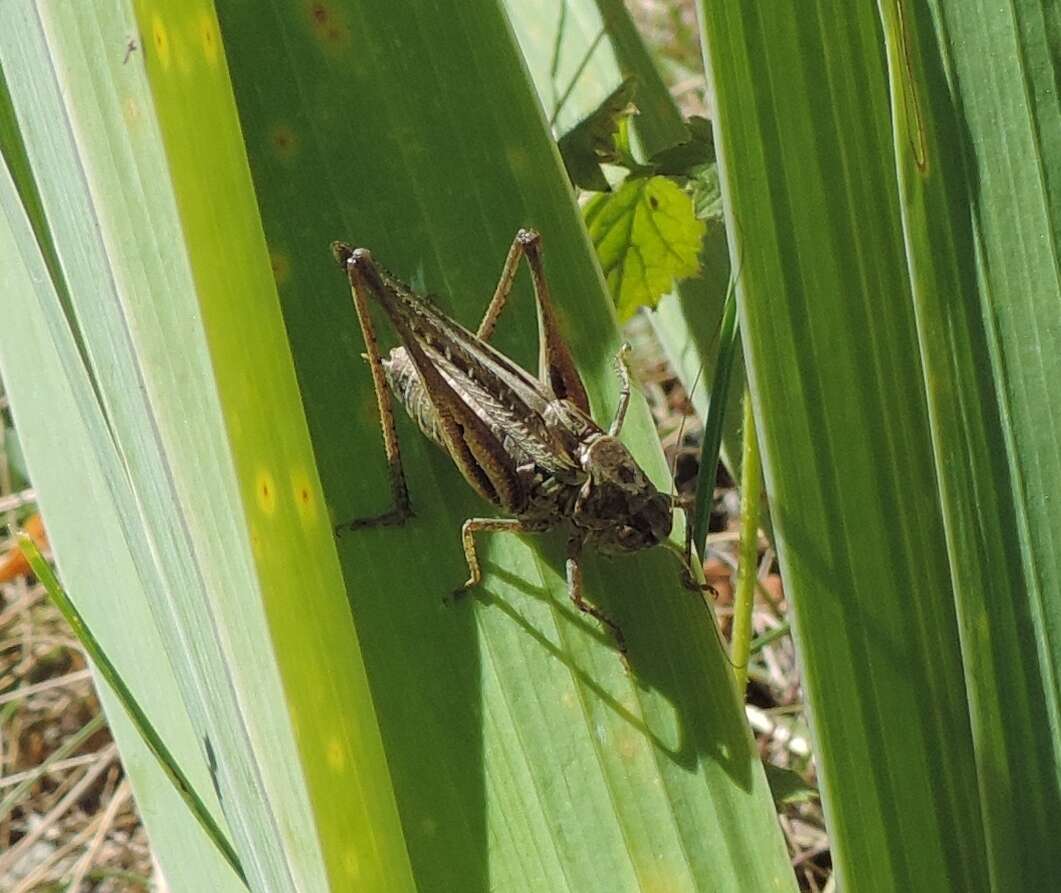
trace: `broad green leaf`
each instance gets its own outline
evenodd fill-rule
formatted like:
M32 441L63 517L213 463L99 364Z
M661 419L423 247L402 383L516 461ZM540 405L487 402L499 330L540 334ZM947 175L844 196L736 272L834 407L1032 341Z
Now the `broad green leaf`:
M1012 9L942 3L956 18L934 28L929 6L881 4L887 24L888 79L880 19L871 8L821 3L813 13L726 2L701 5L710 80L717 100L716 134L726 211L740 273L741 323L786 589L792 604L838 881L848 889L1039 889L1057 876L1057 850L1048 836L1058 817L1057 770L1050 736L1042 733L1057 705L1039 656L1051 650L1044 623L1046 601L1026 598L1026 580L1013 570L1052 561L1015 521L1012 478L1004 471L1018 431L996 401L1002 385L984 325L976 272L982 256L971 221L1020 219L1030 198L1017 205L1011 188L986 191L965 166L973 150L986 170L1038 170L1039 151L1011 154L1008 139L1017 133L1024 148L1035 146L1017 59L1034 59L1037 78L1046 68L1045 40L1024 38L1023 52L1007 53L993 43L1001 34L1015 40ZM995 99L1004 81L984 59L1012 60L1013 94L1005 128ZM979 121L996 139L967 138L972 97L995 110ZM1033 254L1039 284L1056 297L1056 259ZM1034 240L1022 228L999 226L1013 257ZM1041 180L1029 217L1041 233L1048 217ZM944 73L950 51L977 55L960 74ZM1056 445L1038 455L1039 443L1024 458L1056 462ZM1036 4L1020 4L1028 29L1041 11ZM958 37L960 19L980 42ZM1045 367L1032 360L1039 395ZM1008 357L1015 370L1028 360Z
M693 276L699 271L699 254L706 227L695 215L690 197L671 180L660 176L646 177L628 177L620 188L609 194L594 197L586 206L584 213L587 227L620 318L627 318L642 306L653 307L672 289L676 280Z
M28 456L40 504L48 513L49 537L65 578L78 581L77 604L100 634L101 643L155 721L167 743L216 818L221 815L209 771L145 597L142 578L123 535L121 519L115 503L116 462L101 463L91 444L103 433L93 423L94 396L86 376L69 377L63 355L78 354L69 335L49 328L52 309L61 306L7 166L0 166L0 300L0 371ZM97 689L163 870L198 888L227 893L245 889L220 858L124 714L120 703L103 681L97 679ZM180 872L172 855L181 852L193 857ZM62 505L75 493L77 510L62 511Z
M542 0L533 4L509 0L503 5L514 29L547 119L555 125L559 133L565 133L601 105L624 79L618 72L614 50L605 30L604 23L592 3L567 0Z
M564 537L482 536L483 588L453 606L442 600L467 574L458 534L462 520L488 511L448 460L402 416L398 429L416 517L404 528L369 530L343 537L339 548L417 884L422 890L545 890L644 889L787 889L793 884L771 801L704 607L681 588L674 558L663 551L610 560L586 554L586 594L618 619L631 647L627 673L607 634L572 607L564 583ZM336 237L367 247L397 276L421 279L447 313L473 328L484 310L517 227L540 228L552 293L599 419L609 419L619 394L613 361L621 338L553 141L500 7L491 2L437 5L382 2L248 5L234 0L218 4L228 62L326 501L336 521L385 509L390 494L375 405L347 282L327 250ZM535 314L525 270L495 335L498 346L527 368L536 368ZM644 402L636 399L623 434L659 486L666 488L667 470ZM172 121L173 138L197 139L198 131ZM385 346L394 335L379 322Z
M1061 391L1061 266L1057 241L1061 231L1061 123L1056 92L1058 13L1047 4L1024 2L1003 9L989 4L933 3L907 11L883 1L902 222L922 355L935 458L961 637L987 857L993 890L1048 888L1061 876L1061 852L1054 844L1061 811L1061 523L1054 506L1061 497L1058 396Z
M338 236L370 246L396 272L425 281L454 315L472 325L484 305L517 225L542 229L552 290L600 419L608 418L616 403L614 315L558 159L502 13L492 1L450 8L382 3L220 4L221 29L208 3L142 2L134 6L39 6L30 17L9 14L0 46L5 75L17 72L16 107L63 279L52 283L13 188L5 194L6 219L19 219L4 297L32 293L35 313L17 333L49 359L49 379L33 378L26 350L13 351L30 456L66 582L74 597L113 617L105 647L130 648L138 698L173 726L188 709L183 741L196 777L215 782L235 844L257 890L380 888L591 890L605 878L609 889L792 889L792 879L766 784L704 606L679 587L675 562L665 551L611 562L586 555L586 593L620 620L631 646L628 672L607 635L572 608L563 579L564 538L487 537L480 550L489 576L478 597L447 608L440 599L465 573L457 532L462 519L485 510L446 460L402 421L403 451L418 516L407 529L368 531L335 544L329 521L382 508L388 487L362 348L345 281L326 248ZM160 857L176 887L223 890L201 849L180 849L163 812L155 814ZM534 312L524 276L496 340L528 368L534 361ZM662 488L667 474L646 408L636 400L623 434ZM51 443L43 406L60 406L69 464ZM129 585L111 591L97 557L114 558ZM122 639L128 614L138 612L137 639ZM81 479L94 498L70 503ZM58 300L58 285L69 288L73 313ZM53 385L34 403L34 380Z

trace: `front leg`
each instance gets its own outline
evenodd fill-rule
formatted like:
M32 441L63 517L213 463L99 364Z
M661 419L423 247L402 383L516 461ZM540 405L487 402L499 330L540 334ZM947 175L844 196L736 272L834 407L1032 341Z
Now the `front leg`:
M627 358L631 348L628 343L622 343L616 357L616 369L620 382L620 395L615 416L609 429L609 435L616 438L621 431L629 404L631 391L629 369L627 365Z
M684 588L698 593L711 592L717 599L718 593L709 583L697 580L693 572L693 526L688 516L688 509L686 505L680 504L685 517L685 528L684 549L680 552L675 551L681 563L681 578ZM679 497L672 497L672 501L678 504Z
M610 631L621 654L625 655L627 650L624 635L618 624L599 608L586 601L582 593L583 589L581 567L578 560L582 545L581 540L577 535L573 535L568 541L568 555L566 563L566 572L569 595L572 601L579 610L595 618Z

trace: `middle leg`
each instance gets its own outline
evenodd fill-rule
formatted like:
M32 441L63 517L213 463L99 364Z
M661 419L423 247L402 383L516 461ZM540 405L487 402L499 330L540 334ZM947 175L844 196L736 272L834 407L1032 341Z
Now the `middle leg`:
M518 519L484 518L472 518L465 521L462 527L461 538L469 573L469 577L464 584L454 591L453 596L457 597L479 584L482 578L474 536L478 532L496 532L519 533L529 532Z

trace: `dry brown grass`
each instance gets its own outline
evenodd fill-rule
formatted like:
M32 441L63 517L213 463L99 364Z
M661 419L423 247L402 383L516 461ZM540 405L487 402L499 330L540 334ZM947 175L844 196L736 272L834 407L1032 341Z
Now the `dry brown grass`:
M153 867L148 842L97 699L83 653L66 624L40 586L26 577L9 539L0 539L0 890L9 893L56 890L107 893L147 889ZM13 490L3 425L0 424L0 519L6 525L32 525L33 490Z

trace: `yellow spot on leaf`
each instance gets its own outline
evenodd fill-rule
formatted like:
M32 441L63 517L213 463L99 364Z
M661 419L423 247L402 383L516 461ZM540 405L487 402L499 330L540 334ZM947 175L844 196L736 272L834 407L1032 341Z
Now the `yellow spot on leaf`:
M318 503L315 497L315 490L308 474L301 468L292 473L291 480L293 496L298 513L304 524L309 525L316 523L319 514L318 509Z
M328 766L335 772L340 772L344 770L346 766L346 752L340 740L333 738L328 742L326 752L326 761Z
M356 851L352 849L347 849L344 853L342 859L343 868L349 877L354 880L360 879L360 860Z
M160 66L164 69L168 69L171 62L171 53L169 35L167 30L160 17L156 15L152 23L152 37L155 50Z
M641 889L647 893L669 893L676 890L689 889L689 879L685 876L662 875L652 872L651 867L647 867L647 872L642 874L642 884Z
M129 96L122 103L122 113L127 127L131 128L139 124L141 116L141 109L135 97Z
M256 494L258 506L264 514L271 516L275 513L277 496L275 482L268 470L262 469L258 475L256 483Z
M621 758L627 762L631 762L639 754L641 747L642 739L632 735L621 735L616 742L616 749Z
M220 40L215 17L205 10L200 13L199 22L199 35L204 56L210 65L215 65L219 57L220 47Z

